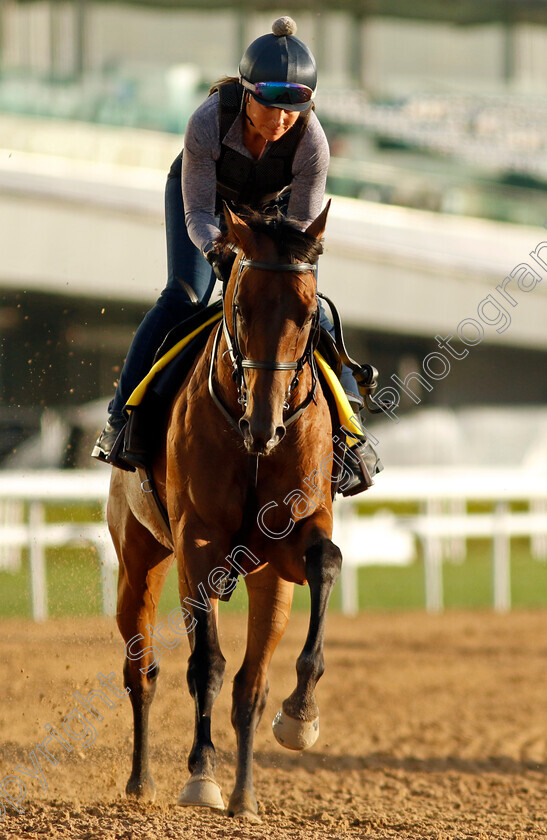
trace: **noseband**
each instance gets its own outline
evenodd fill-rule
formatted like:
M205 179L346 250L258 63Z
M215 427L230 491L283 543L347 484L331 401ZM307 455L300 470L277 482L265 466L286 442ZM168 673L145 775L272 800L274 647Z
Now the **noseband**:
M288 388L284 408L288 411L290 394L299 385L299 376L306 362L308 362L312 375L312 387L306 398L301 404L284 422L285 427L294 422L316 396L317 386L317 372L313 353L319 336L319 307L316 311L304 353L298 360L290 362L248 359L242 355L237 328L237 317L238 309L237 296L241 274L246 267L266 271L302 273L316 272L317 265L305 262L293 263L269 263L242 257L239 262L232 304L232 314L233 336L230 334L224 313L222 324L222 328L233 369L233 377L238 390L238 401L245 409L247 405L247 391L244 372L249 369L279 371L295 370L295 374ZM214 390L213 375L215 361L221 333L219 324L214 342L209 373L209 392L215 403L234 428L241 434L240 427L234 420Z

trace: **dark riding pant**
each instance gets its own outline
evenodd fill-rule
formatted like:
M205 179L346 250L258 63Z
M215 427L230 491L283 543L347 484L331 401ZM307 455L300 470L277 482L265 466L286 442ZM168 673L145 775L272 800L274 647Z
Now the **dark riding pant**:
M134 389L150 370L156 352L170 329L195 312L195 308L178 279L187 282L196 294L200 304L206 307L212 294L216 279L210 265L190 239L186 228L181 183L182 152L173 163L167 179L165 194L165 218L167 243L168 277L167 284L153 307L148 311L136 332L130 347L120 376L115 395L109 406L110 413L120 414ZM343 388L352 400L362 402L356 382L350 369L344 366L340 377ZM320 302L321 326L333 335L334 330ZM280 209L286 211L288 202L288 196L280 204ZM223 225L224 220L221 215L218 222Z

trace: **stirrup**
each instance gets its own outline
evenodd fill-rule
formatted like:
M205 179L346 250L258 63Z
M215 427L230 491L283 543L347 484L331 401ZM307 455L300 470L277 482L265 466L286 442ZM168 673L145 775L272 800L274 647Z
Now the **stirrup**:
M134 467L126 462L121 456L123 450L125 434L126 420L123 416L119 417L110 415L104 429L100 434L91 452L91 457L119 468L126 471L134 471Z
M364 439L356 443L347 449L344 456L344 466L348 468L351 473L351 478L349 482L344 482L338 490L345 497L350 497L365 491L374 484L373 477L378 473L383 470L383 465L374 449L368 440Z
M116 467L125 471L135 472L136 468L123 457L125 446L125 433L126 427L125 424L123 428L120 432L107 458L107 462Z

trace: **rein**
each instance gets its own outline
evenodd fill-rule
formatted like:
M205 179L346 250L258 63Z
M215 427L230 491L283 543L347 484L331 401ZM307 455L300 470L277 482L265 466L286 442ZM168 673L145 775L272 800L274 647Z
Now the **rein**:
M239 263L233 296L232 311L233 336L230 334L224 313L222 321L222 328L233 369L233 376L238 392L238 402L245 408L247 404L246 387L244 372L249 369L281 371L294 370L295 374L289 386L284 405L285 410L289 410L289 397L299 383L299 376L306 362L309 364L312 375L312 386L306 398L284 422L285 427L296 421L316 396L318 380L316 367L313 353L319 336L319 308L315 314L307 344L303 354L298 360L291 362L283 362L248 359L244 357L240 347L237 330L237 295L241 274L246 267L266 271L306 273L311 271L315 273L317 268L315 264L303 262L297 263L269 263L242 257ZM214 389L213 375L221 331L219 326L215 336L210 365L208 382L209 392L215 404L234 429L243 437L242 431Z

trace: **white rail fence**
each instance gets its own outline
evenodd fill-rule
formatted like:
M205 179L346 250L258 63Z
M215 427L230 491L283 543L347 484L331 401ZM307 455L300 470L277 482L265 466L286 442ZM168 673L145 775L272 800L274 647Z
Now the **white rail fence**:
M522 536L530 538L531 555L538 561L547 561L547 475L530 471L495 468L474 469L434 468L389 469L377 477L375 487L356 499L363 506L411 502L420 508L419 515L392 517L392 529L374 528L378 515L358 517L355 506L344 501L335 530L335 539L341 547L344 558L342 570L342 605L344 613L353 614L358 610L357 567L386 561L397 564L411 563L416 558L408 538L421 543L423 555L425 602L427 611L440 612L444 605L443 580L443 560L462 561L465 557L468 539L482 537L490 539L492 548L492 598L494 608L501 613L511 608L511 537ZM490 513L469 513L468 504L481 501L494 509ZM385 542L393 538L398 549L386 557ZM510 510L513 502L520 502L526 511Z
M117 559L109 534L104 516L102 522L70 522L70 508L85 502L105 504L107 498L110 475L107 469L103 471L41 471L22 473L0 472L0 567L16 571L21 561L22 549L27 548L30 568L32 615L37 622L48 618L46 548L52 546L77 545L92 545L97 549L101 576L103 613L110 615L115 614ZM66 505L68 522L47 523L45 517L46 504Z
M547 560L547 476L525 471L429 469L389 470L379 476L373 489L355 499L338 500L335 506L335 542L340 545L344 558L341 581L342 609L347 615L358 612L358 567L369 565L408 565L416 560L418 540L423 548L425 604L428 611L435 612L443 610L443 562L448 559L461 561L465 558L467 538L486 537L491 540L493 606L498 612L511 608L510 568L512 536L522 536L530 538L531 552L537 560ZM70 522L70 508L83 502L106 503L109 483L109 470L85 471L0 472L0 569L16 571L21 561L22 549L28 548L33 618L38 621L48 618L46 547L67 545L93 545L97 550L101 572L103 610L106 615L115 613L117 560L105 522ZM421 512L408 516L396 516L390 509L359 516L358 507L402 502L413 503ZM67 509L67 522L47 523L45 519L46 504L63 504ZM492 509L489 513L468 513L468 502L488 502ZM519 502L526 510L511 511L511 502Z

